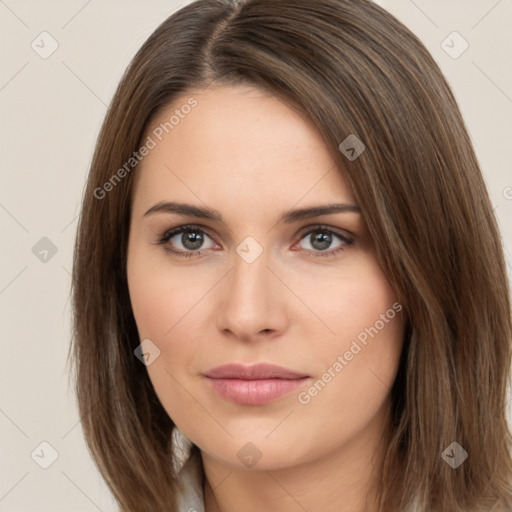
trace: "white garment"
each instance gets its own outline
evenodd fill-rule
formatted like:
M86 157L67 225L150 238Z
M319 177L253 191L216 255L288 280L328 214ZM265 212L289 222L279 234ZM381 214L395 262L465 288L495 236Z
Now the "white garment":
M199 453L191 453L192 442L175 426L172 433L176 446L175 452L177 459L174 466L176 471L178 471L178 480L182 488L177 497L178 508L178 512L205 512L204 499L202 469L202 461Z

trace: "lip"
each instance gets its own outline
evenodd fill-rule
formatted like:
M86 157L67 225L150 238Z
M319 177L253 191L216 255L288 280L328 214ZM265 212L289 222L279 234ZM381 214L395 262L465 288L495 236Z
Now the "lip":
M261 405L272 401L295 390L304 384L311 376L272 364L261 363L249 366L238 364L230 364L217 367L207 372L203 375L215 391L227 400L240 404L249 405Z
M271 379L298 379L310 376L306 374L297 372L287 368L272 364L260 363L249 366L235 363L220 366L208 371L204 375L211 378L218 379L239 379L248 380Z

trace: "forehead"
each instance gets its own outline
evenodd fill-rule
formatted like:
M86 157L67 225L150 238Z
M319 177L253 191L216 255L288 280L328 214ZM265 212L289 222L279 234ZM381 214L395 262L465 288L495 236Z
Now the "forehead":
M185 196L189 199L199 199L221 209L220 199L226 206L237 199L247 207L253 206L261 208L263 199L280 209L287 204L293 205L306 195L313 199L353 201L353 195L330 151L317 129L303 114L270 93L248 86L214 86L204 89L187 91L154 118L144 137L151 137L156 145L136 168L135 201L155 201ZM196 105L191 108L184 105Z

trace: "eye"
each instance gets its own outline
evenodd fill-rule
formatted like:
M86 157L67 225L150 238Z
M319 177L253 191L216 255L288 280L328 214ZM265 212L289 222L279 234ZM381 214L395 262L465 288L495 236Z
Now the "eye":
M307 241L305 251L311 252L313 257L326 257L331 256L345 250L350 246L354 244L354 240L341 233L324 226L315 226L314 228L309 230L301 239L301 241ZM333 249L332 244L338 238L338 243Z
M202 253L198 249L210 249L216 246L206 232L200 228L193 226L182 226L168 231L163 234L157 243L164 245L164 249L168 252L175 254L182 257L190 257L198 255ZM211 243L207 246L203 246L206 239L209 239ZM177 246L178 250L172 248Z

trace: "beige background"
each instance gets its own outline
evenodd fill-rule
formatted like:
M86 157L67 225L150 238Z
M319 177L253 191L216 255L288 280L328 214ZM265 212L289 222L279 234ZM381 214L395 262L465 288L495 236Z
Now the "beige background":
M85 446L72 393L68 388L66 361L70 328L69 292L72 251L81 196L96 136L109 102L122 73L134 53L161 21L186 2L155 0L149 2L112 0L34 1L0 0L1 73L0 77L1 155L0 214L2 245L0 272L1 351L0 366L0 512L31 511L115 511L114 503L93 464ZM399 18L425 43L451 83L470 131L501 226L510 269L512 258L512 83L512 0L384 0L378 2ZM449 55L441 44L455 30L470 46L457 58L452 58L464 42L455 35L447 39ZM39 443L48 442L59 456L47 470L36 464L51 462L51 448ZM46 60L40 54L51 49L52 38L59 46ZM474 250L479 251L479 240L474 240ZM39 36L44 30L52 36Z

